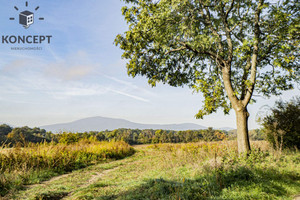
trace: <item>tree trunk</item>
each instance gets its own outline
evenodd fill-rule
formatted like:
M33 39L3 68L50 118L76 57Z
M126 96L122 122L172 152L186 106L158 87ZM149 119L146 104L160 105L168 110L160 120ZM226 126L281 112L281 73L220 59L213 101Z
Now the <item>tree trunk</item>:
M246 108L243 109L235 110L236 112L237 132L238 151L241 155L241 153L246 153L247 155L250 151L250 145L248 131L248 122L249 114Z

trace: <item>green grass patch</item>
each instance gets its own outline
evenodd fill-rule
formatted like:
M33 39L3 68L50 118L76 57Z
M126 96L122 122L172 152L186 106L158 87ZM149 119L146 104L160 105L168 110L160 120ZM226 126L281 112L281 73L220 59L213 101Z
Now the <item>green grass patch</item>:
M19 192L13 199L23 199L34 200L37 194L52 192L64 192L70 194L63 199L70 200L88 200L92 199L101 200L127 200L131 199L140 200L168 200L172 199L176 200L227 199L240 200L265 199L292 200L294 196L300 193L300 161L299 152L275 152L263 142L251 144L254 147L252 153L248 157L238 156L235 144L230 142L222 142L218 143L165 144L139 147L136 153L132 156L119 160L106 163L102 163L70 173L67 177L48 183L46 187L39 185L30 189Z
M124 142L107 142L85 141L81 141L73 144L33 144L25 148L14 148L5 153L0 153L0 196L3 196L10 192L14 192L17 190L24 188L24 185L36 184L49 179L54 176L62 174L86 167L93 164L106 161L108 160L121 159L134 153L134 149Z

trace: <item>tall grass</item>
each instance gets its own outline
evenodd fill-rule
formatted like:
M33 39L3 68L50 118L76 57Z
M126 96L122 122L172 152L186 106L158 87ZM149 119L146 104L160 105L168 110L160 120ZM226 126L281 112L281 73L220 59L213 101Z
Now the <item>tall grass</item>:
M300 165L299 152L290 151L280 152L273 150L266 141L252 142L252 152L248 155L238 155L236 142L232 141L226 141L222 142L205 142L181 144L159 144L147 146L155 152L163 152L160 158L159 165L163 171L171 171L172 178L166 178L152 179L140 187L125 194L133 199L142 199L150 195L154 199L253 199L292 199L293 195L300 191ZM148 191L143 193L142 191Z
M4 151L0 151L0 195L3 195L7 193L12 189L18 189L25 184L29 184L41 181L55 175L60 174L85 167L95 163L109 159L120 159L133 154L134 153L134 149L124 142L102 142L86 140L82 140L77 143L71 144L55 144L51 143L49 144L45 143L41 144L31 144L26 147L17 147Z
M179 165L183 165L186 163L203 163L203 161L216 160L220 161L222 159L238 158L239 156L237 148L237 141L221 141L219 142L203 142L191 143L171 144L173 143L165 144L159 144L149 145L148 148L150 148L165 152L163 155L163 159L170 160L169 164L171 164L175 157L177 158L175 162L177 166ZM275 153L274 152L267 142L263 141L254 141L250 144L255 151L267 152L271 153L269 152Z

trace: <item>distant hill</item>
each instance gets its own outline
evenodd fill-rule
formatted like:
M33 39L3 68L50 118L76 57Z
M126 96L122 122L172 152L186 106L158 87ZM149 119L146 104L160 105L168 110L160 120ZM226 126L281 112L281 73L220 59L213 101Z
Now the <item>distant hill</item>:
M78 132L93 131L97 131L112 130L121 128L138 129L156 129L173 130L177 131L182 130L195 130L204 129L208 128L197 124L190 123L174 124L143 124L131 122L127 120L102 117L91 117L87 118L78 120L68 123L57 124L42 126L40 128L56 133L65 131Z
M222 127L220 128L216 128L219 130L230 131L235 129L236 128L228 127Z

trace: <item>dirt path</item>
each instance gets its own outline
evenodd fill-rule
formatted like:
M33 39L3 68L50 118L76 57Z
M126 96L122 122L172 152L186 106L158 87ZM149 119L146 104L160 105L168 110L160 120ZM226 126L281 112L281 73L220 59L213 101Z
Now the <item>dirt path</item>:
M109 176L122 167L124 167L127 165L131 165L134 161L135 163L138 155L133 155L133 156L120 160L94 165L80 170L74 171L70 173L55 177L47 181L41 183L28 186L26 190L18 192L15 196L4 199L23 199L21 200L30 199L41 199L58 200L62 199L67 200L72 199L76 199L77 194L85 190L98 181L105 177Z
M87 187L92 184L94 183L99 179L110 173L112 173L112 172L117 170L119 167L115 167L115 168L103 171L104 172L98 173L97 173L91 177L91 178L87 183L82 185L81 188L86 187Z
M65 174L54 177L47 181L42 182L37 184L29 185L25 188L28 190L29 190L36 187L41 186L45 186L49 185L58 180L68 177L70 174L68 173L69 174Z
M91 176L89 180L85 183L84 183L77 188L77 192L79 190L81 190L88 187L93 184L98 180L106 175L111 173L117 170L120 166L116 167L111 169L105 170L101 172L97 172ZM61 198L65 200L71 198L75 192L76 191L73 191L68 194L68 195L63 198Z

